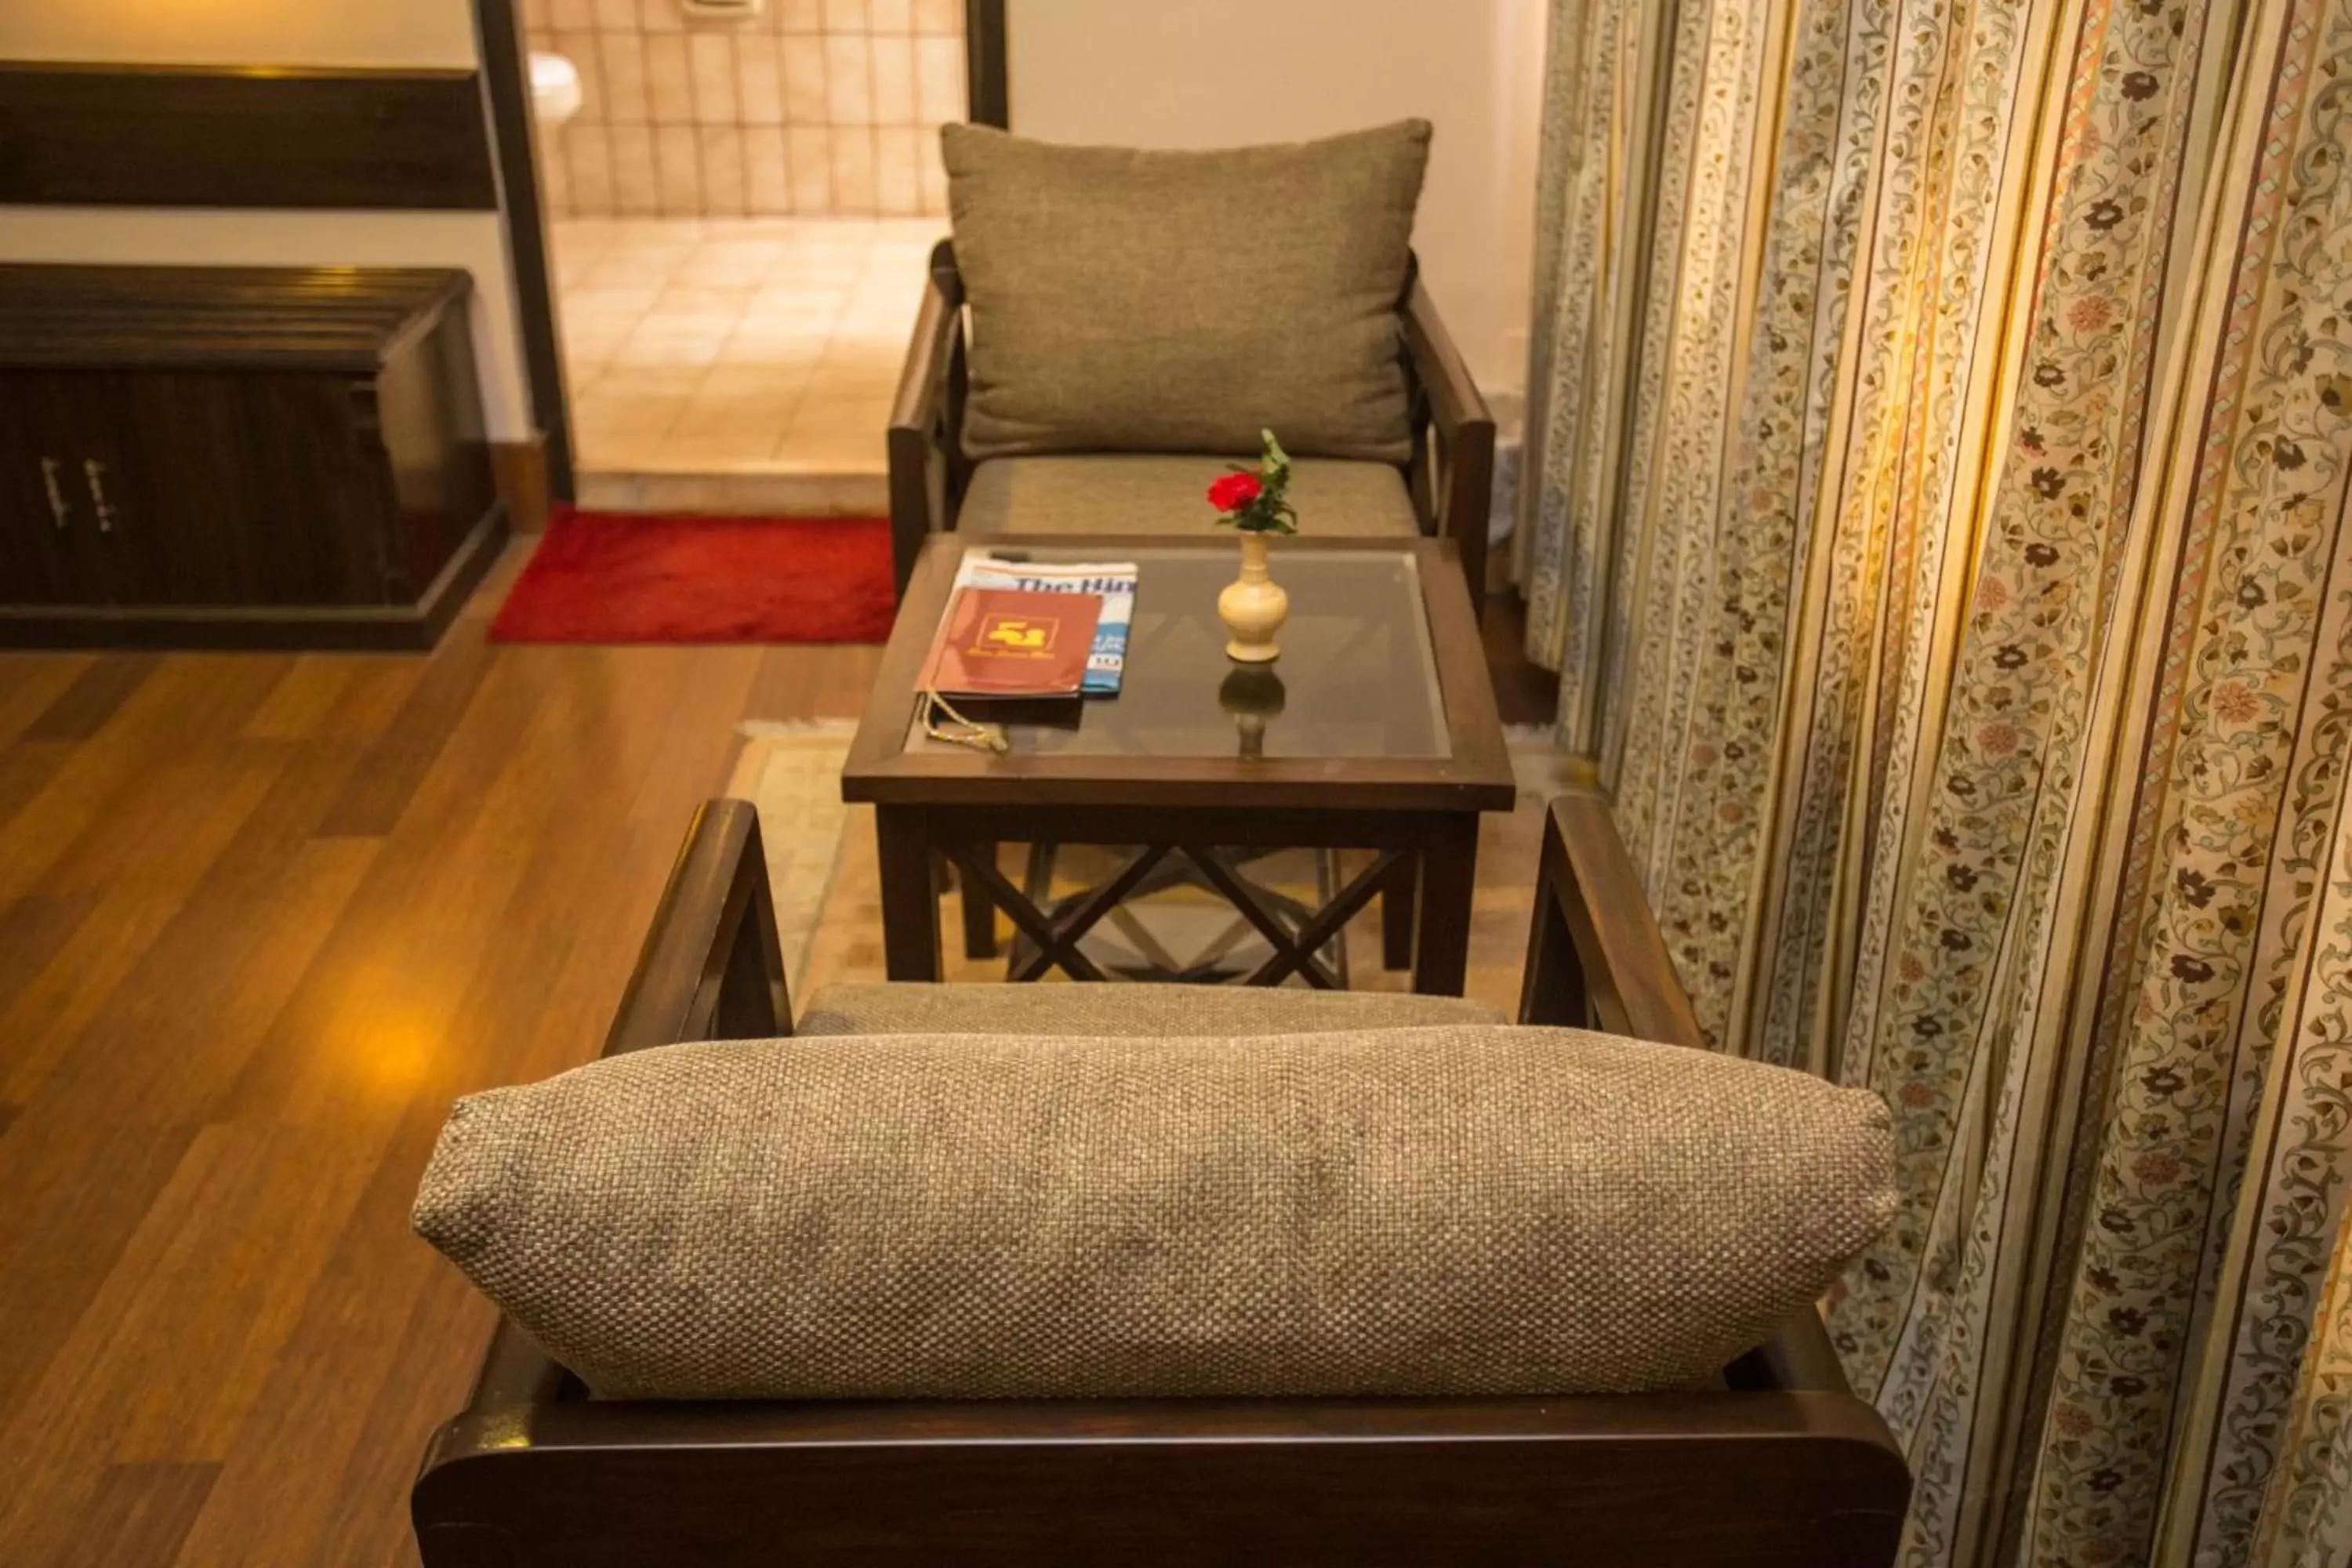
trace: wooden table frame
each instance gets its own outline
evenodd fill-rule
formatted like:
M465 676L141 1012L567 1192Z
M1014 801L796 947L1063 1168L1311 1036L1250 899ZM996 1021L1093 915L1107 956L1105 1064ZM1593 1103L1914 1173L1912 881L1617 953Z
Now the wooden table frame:
M1019 755L999 757L963 748L905 749L918 675L966 548L1082 551L1106 560L1186 544L1164 536L965 538L947 533L926 542L843 773L844 799L876 805L887 971L893 981L932 981L942 975L937 866L954 863L964 874L967 947L981 951L980 927L989 907L1003 908L1023 932L1085 979L1092 966L1076 954L1077 926L1101 914L1091 903L1057 926L994 868L994 847L1003 841L1139 846L1180 850L1199 862L1211 848L1271 847L1373 850L1376 874L1345 892L1350 914L1376 893L1384 898L1384 953L1391 963L1410 962L1416 991L1457 994L1464 986L1480 813L1510 809L1517 795L1475 617L1451 540L1286 539L1284 552L1376 551L1415 558L1450 748L1446 758L1349 759ZM1298 968L1315 984L1319 972L1297 955L1310 933L1298 933L1260 975L1270 983Z
M432 1438L410 1500L424 1568L729 1568L781 1563L880 1568L937 1564L1279 1563L1303 1568L1558 1562L1661 1568L1887 1568L1898 1544L1910 1484L1902 1451L1872 1405L1851 1394L1818 1316L1805 1312L1704 1389L1668 1394L1468 1398L788 1403L597 1401L509 1321L498 1324L467 1405ZM696 816L605 1043L606 1056L678 1041L789 1035L793 1020L753 807L715 800ZM1521 1017L1696 1047L1696 1026L1604 805L1593 795L1554 802L1544 844Z

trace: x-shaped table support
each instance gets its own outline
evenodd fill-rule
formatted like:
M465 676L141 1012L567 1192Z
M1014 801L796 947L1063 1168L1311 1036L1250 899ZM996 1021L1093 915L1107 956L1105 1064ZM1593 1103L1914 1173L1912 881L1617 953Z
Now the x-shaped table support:
M1233 906L1272 948L1269 957L1244 983L1257 985L1276 985L1297 972L1315 988L1343 989L1342 982L1318 953L1378 892L1408 856L1404 850L1386 849L1294 932L1269 904L1264 893L1235 873L1213 846L1161 844L1142 847L1109 879L1085 893L1056 918L1003 876L991 857L968 845L959 846L953 858L965 877L1007 915L1032 945L1009 975L1013 981L1033 981L1057 965L1076 981L1101 981L1108 976L1081 949L1081 940L1150 876L1168 856L1179 853L1197 868L1202 879Z

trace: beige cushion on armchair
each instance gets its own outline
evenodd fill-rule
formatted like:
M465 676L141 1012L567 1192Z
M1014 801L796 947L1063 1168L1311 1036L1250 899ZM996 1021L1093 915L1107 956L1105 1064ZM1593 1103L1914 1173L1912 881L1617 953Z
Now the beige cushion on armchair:
M1217 515L1204 498L1208 484L1225 471L1229 459L1203 457L1095 454L1073 456L996 458L978 465L961 504L957 528L964 533L1165 533L1215 537ZM1420 524L1400 469L1384 463L1303 458L1296 460L1290 497L1307 531L1322 537L1412 537L1420 533Z
M1411 454L1398 314L1409 272L1411 233L1430 140L1428 121L1409 121L1299 144L1177 152L1050 145L984 127L950 124L942 132L956 258L972 316L964 445L973 458L1068 451L1256 453L1261 427L1272 427L1294 454L1402 463Z
M530 1336L601 1394L644 1397L1033 1397L1600 1393L1694 1387L1814 1300L1890 1219L1895 1200L1890 1121L1875 1097L1758 1063L1563 1029L1461 1026L1232 1038L1041 1038L962 1034L675 1045L609 1058L541 1084L468 1096L453 1109L418 1194L415 1224Z

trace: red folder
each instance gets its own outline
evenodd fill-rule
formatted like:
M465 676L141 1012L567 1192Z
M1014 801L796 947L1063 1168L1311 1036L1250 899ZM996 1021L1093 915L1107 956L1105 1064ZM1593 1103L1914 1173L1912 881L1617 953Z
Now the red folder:
M950 697L1038 697L1079 694L1103 600L1097 595L964 588L954 596L919 680L921 689Z

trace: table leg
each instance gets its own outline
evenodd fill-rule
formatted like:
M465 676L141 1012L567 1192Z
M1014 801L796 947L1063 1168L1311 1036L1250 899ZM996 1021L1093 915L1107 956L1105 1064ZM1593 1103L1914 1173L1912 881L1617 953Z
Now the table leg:
M1393 972L1412 967L1415 927L1415 905L1418 877L1417 857L1407 857L1390 877L1381 894L1383 967Z
M934 868L935 845L929 822L921 807L878 805L876 816L887 977L892 981L936 982L943 976L940 914Z
M965 958L972 960L993 958L998 952L994 904L985 890L974 885L970 878L961 879L961 909ZM996 857L996 846L991 842L974 842L972 855L993 862Z
M1473 813L1437 817L1419 856L1421 868L1412 989L1419 994L1460 995L1465 984L1479 822Z

